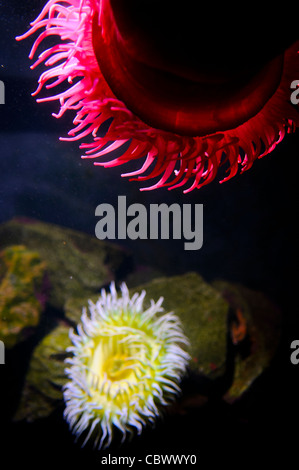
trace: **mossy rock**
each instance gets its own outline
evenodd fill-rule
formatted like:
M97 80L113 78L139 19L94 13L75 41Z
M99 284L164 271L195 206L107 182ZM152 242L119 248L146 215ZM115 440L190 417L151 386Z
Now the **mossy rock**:
M48 416L62 403L62 387L66 384L67 380L64 370L67 365L63 362L67 356L66 349L71 343L69 336L69 327L63 324L59 325L51 332L42 339L35 349L31 358L22 393L20 402L18 408L14 417L14 421L24 420L31 422Z
M163 308L167 311L174 311L181 321L184 331L190 342L191 346L189 350L191 357L189 368L193 374L209 380L194 380L194 393L205 394L219 394L225 401L232 402L239 398L270 365L279 344L281 328L281 313L277 306L263 293L226 281L219 281L208 284L197 273L188 273L184 275L157 279L138 287L139 292L143 287L147 293L146 300L152 299L157 300L160 296L164 297ZM236 317L236 312L240 312L246 324L245 338L238 343L233 344L231 319Z
M124 250L115 245L98 240L93 236L55 225L31 220L21 220L15 219L0 225L0 248L4 248L9 244L24 244L30 249L38 252L42 260L46 261L49 286L49 294L48 303L58 309L63 309L64 304L68 298L77 297L88 297L99 291L101 286L105 285L120 275L124 270L129 269L131 262L131 256Z
M74 328L81 322L81 318L82 314L84 308L88 308L88 301L90 300L95 303L98 299L100 295L100 291L98 294L91 296L87 299L86 297L84 298L76 297L68 299L66 303L64 308L65 316L67 320Z
M42 261L38 253L30 250L22 245L12 245L5 248L0 254L0 340L4 342L6 348L14 347L16 343L26 339L29 333L38 325L43 307L43 283L46 267L46 263Z
M188 351L191 357L189 368L194 372L212 377L216 377L222 374L224 370L226 350L227 314L229 309L229 305L223 298L221 294L209 284L197 273L191 272L180 276L166 277L155 279L137 288L132 289L132 292L137 291L146 290L145 306L149 306L149 299L158 300L161 296L164 297L163 306L165 312L172 311L179 317L185 334L189 340L190 344Z
M279 344L281 333L281 313L277 306L266 296L263 293L249 289L241 285L218 280L213 283L214 287L221 292L224 297L227 298L234 310L239 310L246 321L247 337L247 354L236 353L234 361L234 374L233 383L226 393L224 397L229 403L240 397L253 383L257 377L269 367Z

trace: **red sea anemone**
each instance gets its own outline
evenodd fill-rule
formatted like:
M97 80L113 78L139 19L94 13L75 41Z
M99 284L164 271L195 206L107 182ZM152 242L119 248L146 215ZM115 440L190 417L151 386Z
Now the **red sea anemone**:
M298 112L290 101L290 83L299 76L298 41L293 40L275 49L268 36L267 48L262 47L258 40L254 46L244 43L242 31L235 30L235 42L242 42L242 51L234 49L227 38L227 30L223 29L220 43L213 43L214 60L210 59L210 51L202 4L198 15L185 16L180 2L158 2L167 6L157 14L153 12L157 1L115 0L49 0L29 31L19 39L26 37L42 29L30 53L30 59L34 56L40 44L50 36L59 36L59 41L40 54L33 67L43 63L50 68L41 74L35 96L42 88L59 90L55 95L37 99L43 101L60 100L60 109L56 117L60 117L68 110L75 110L74 127L63 140L84 140L80 147L86 152L83 158L99 159L94 164L106 167L118 166L132 160L144 159L140 169L123 175L139 181L154 179L154 184L147 189L153 189L165 186L170 189L190 183L187 192L211 182L215 177L220 166L224 165L227 173L222 182L237 174L240 164L243 171L251 167L255 160L271 152L286 134L294 131L299 122ZM185 10L195 3L186 0ZM227 54L216 53L226 48ZM166 34L160 33L165 25Z

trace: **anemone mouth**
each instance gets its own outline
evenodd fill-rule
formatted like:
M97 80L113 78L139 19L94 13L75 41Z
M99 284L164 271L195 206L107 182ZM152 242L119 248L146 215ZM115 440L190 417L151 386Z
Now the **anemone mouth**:
M93 49L101 70L109 86L115 95L124 102L131 111L148 125L163 130L186 136L202 136L235 128L258 113L274 93L279 85L283 68L283 53L263 62L258 58L257 63L231 74L226 70L208 67L192 69L189 64L180 63L176 65L174 61L168 62L164 54L162 59L157 52L153 51L146 38L128 22L126 10L117 3L117 7L109 0L103 0L100 21L98 13L94 14L92 28Z
M137 378L135 372L139 365L139 360L144 360L145 354L142 343L137 347L132 347L132 345L125 340L133 332L129 331L118 335L108 336L101 336L94 339L94 353L91 357L88 365L89 375L89 382L91 386L96 382L102 382L106 380L110 381L113 387L117 389L119 385L124 386L125 381L130 381L131 384L137 384Z

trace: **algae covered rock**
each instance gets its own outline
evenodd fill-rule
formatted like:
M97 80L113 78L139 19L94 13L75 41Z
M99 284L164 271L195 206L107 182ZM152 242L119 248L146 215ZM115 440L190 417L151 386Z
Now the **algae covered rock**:
M9 348L13 347L16 343L25 339L34 326L38 325L43 307L43 281L46 267L46 263L42 261L38 253L30 250L26 247L22 245L10 245L0 252L0 340L4 342L5 346Z
M243 347L237 348L234 359L234 375L233 382L224 397L227 401L231 402L240 397L251 385L258 376L269 367L279 344L281 332L281 313L277 306L266 296L263 293L249 289L243 286L225 281L216 281L213 284L216 289L220 291L225 298L227 298L237 315L235 320L238 324L240 332L245 329L239 341L236 337L236 343L241 342ZM234 342L234 329L231 330L232 339Z
M254 382L270 365L279 344L281 328L281 313L275 304L263 293L226 281L218 281L211 284L206 282L196 273L188 273L181 276L160 278L138 287L138 291L143 288L147 291L146 299L164 297L163 308L176 312L182 323L183 329L190 342L189 352L191 356L189 367L194 381L192 387L194 395L221 396L226 402L233 402L249 389Z
M82 311L84 307L88 307L88 300L90 300L95 303L98 299L100 294L100 292L96 295L90 296L87 300L86 296L85 298L76 297L68 299L66 303L65 304L65 316L72 326L75 327L80 323L82 314Z
M42 260L46 262L49 287L49 294L48 303L58 309L62 309L66 300L73 297L87 297L99 291L100 287L107 284L130 266L131 258L127 252L117 246L98 240L93 236L73 230L51 224L29 220L20 220L16 219L0 225L0 249L10 244L24 244L30 249L38 252Z
M37 346L32 355L21 398L14 420L17 421L24 419L30 422L50 415L62 401L62 386L66 383L67 379L64 372L65 366L64 359L67 357L66 348L71 345L69 337L69 327L62 324L57 326L54 330L45 336Z
M191 359L189 367L193 371L202 374L215 377L222 374L226 356L226 346L227 316L229 308L228 302L224 300L220 292L207 283L199 274L193 272L182 275L155 279L131 291L145 289L147 293L145 303L152 298L157 300L160 296L164 297L163 308L167 311L173 311L179 318L182 324L184 332L188 338L190 342L189 354L191 355Z

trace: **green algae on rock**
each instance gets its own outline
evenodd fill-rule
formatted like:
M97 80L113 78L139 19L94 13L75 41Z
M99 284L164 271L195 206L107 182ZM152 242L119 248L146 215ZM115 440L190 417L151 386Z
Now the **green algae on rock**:
M190 342L189 354L191 355L191 360L189 366L192 371L215 378L223 374L224 370L226 354L227 317L229 305L219 292L209 284L198 274L194 272L190 272L183 275L168 277L158 278L131 290L138 291L145 289L147 293L147 298L155 298L164 297L163 307L167 311L173 311L179 317L183 327L183 330Z
M62 402L62 387L67 383L67 378L64 372L65 367L64 360L67 356L66 349L70 344L69 333L69 327L61 323L52 331L42 339L35 349L31 358L22 393L20 402L18 408L14 417L14 421L19 421L24 419L29 422L49 416Z
M206 377L209 381L209 388L206 387L208 382L202 381L195 385L194 393L205 394L216 393L228 402L233 402L241 396L270 365L278 346L280 337L281 313L275 304L263 293L226 281L216 281L211 284L206 283L201 276L195 273L188 273L184 275L157 279L138 287L138 290L145 288L150 299L163 295L165 299L163 305L167 310L173 310L179 317L182 323L184 332L189 339L191 346L189 350L190 357L189 370L201 377ZM245 348L240 348L238 344L233 344L231 332L231 315L240 310L246 322L246 341ZM246 349L247 354L242 353Z
M247 336L247 354L236 353L234 361L234 377L233 382L225 394L224 399L229 402L233 402L235 399L239 398L270 365L279 344L281 333L281 313L277 306L266 296L263 293L249 289L241 285L221 280L213 282L213 285L230 303L235 310L240 310L246 322Z
M26 247L22 245L13 245L5 248L0 254L0 340L2 340L7 348L11 348L18 342L24 340L32 329L38 325L43 308L42 295L42 286L46 267L46 263L42 261L38 253L30 250Z
M0 248L4 248L9 244L24 244L30 249L38 252L40 256L47 264L47 274L50 286L48 302L51 306L62 310L67 299L74 297L82 297L86 298L98 292L100 288L119 276L131 264L131 256L124 250L115 245L98 240L93 236L73 230L55 225L28 219L14 219L0 225Z
M64 313L65 317L70 324L75 328L81 321L82 311L83 307L87 307L88 303L88 299L95 303L98 299L99 298L99 294L91 296L87 299L86 297L82 298L78 297L71 298L66 301L64 308Z

